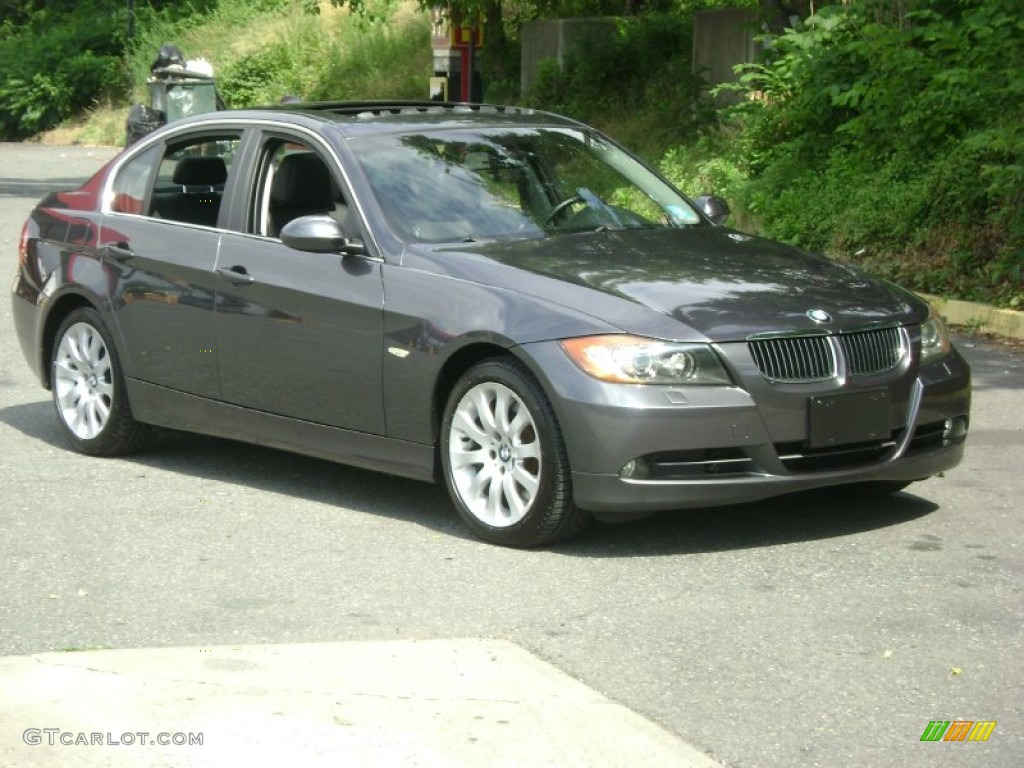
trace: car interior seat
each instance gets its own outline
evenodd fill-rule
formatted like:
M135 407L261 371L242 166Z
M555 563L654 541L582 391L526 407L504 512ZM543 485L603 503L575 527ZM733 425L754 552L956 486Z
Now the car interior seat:
M216 156L187 156L178 160L173 172L172 181L176 188L171 192L154 193L153 208L154 215L166 219L215 227L218 218L224 185L227 178L227 168L223 158Z
M335 200L339 197L327 166L319 156L311 152L298 152L284 156L275 172L271 186L269 212L270 225L268 233L276 238L287 223L298 217L317 214L336 215L338 207Z

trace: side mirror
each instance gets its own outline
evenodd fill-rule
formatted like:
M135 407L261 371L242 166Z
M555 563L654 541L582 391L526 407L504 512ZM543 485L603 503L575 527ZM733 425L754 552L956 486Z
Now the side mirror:
M711 221L720 226L725 224L731 212L726 202L717 196L709 195L703 195L696 198L694 201L698 207Z
M311 215L296 218L285 225L280 232L281 241L288 247L302 251L318 253L341 253L347 255L364 255L366 251L365 246L359 239L347 237L339 223L329 216L323 215Z

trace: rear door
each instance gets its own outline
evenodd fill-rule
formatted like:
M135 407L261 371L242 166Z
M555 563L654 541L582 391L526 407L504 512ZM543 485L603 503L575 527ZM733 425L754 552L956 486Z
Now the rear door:
M117 332L121 335L127 359L123 361L127 376L204 397L219 397L214 330L214 306L217 284L215 266L221 236L218 223L227 176L240 141L240 133L228 131L174 138L167 144L157 144L123 164L114 176L110 206L98 239L99 252L115 276L113 296Z
M300 252L283 245L278 232L287 221L304 214L329 214L352 226L343 185L332 152L312 136L275 132L253 137L258 145L246 156L251 157L250 186L230 231L223 234L217 258L216 340L222 398L229 403L292 418L374 434L385 433L381 377L383 291L380 260L359 256Z

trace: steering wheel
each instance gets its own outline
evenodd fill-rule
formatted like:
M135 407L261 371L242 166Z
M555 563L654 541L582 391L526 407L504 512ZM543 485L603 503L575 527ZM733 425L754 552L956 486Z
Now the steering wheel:
M550 223L572 205L586 202L583 197L578 194L574 194L555 205L545 218L543 223L546 225Z

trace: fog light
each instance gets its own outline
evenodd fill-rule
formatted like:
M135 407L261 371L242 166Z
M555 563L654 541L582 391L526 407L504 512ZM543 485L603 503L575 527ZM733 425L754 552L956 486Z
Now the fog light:
M964 415L945 420L944 429L942 436L943 445L949 445L961 441L965 438L967 430L967 419Z
M649 478L651 474L647 461L643 458L639 458L630 461L623 465L619 472L620 477L626 479L636 479Z

